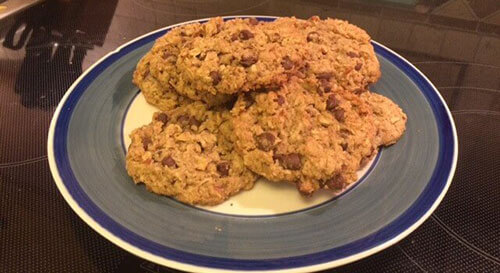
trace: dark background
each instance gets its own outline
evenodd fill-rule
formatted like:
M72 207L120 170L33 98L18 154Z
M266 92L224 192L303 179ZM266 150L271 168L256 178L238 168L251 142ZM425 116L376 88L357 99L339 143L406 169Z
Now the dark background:
M500 272L500 0L404 0L382 1L326 0L267 0L245 1L201 0L96 0L80 1L55 1L37 1L30 7L0 20L0 272L176 272L138 258L117 247L92 230L71 210L57 190L48 167L46 152L46 138L51 117L57 104L71 83L87 68L107 53L129 40L161 27L188 20L219 15L250 14L307 17L315 15L345 19L365 29L376 40L392 48L415 64L436 85L450 107L457 126L459 141L459 160L454 180L444 200L433 215L418 229L399 243L366 259L336 269L331 272ZM0 4L0 16L9 10L9 1Z

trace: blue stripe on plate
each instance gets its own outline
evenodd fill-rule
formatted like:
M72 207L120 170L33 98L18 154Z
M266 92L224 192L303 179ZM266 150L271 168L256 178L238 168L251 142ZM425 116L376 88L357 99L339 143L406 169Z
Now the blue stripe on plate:
M412 206L399 217L377 232L351 243L339 247L316 253L299 256L276 259L250 260L221 258L194 254L181 251L156 243L140 236L123 227L113 220L94 204L81 188L73 173L68 159L67 146L67 134L72 112L81 96L96 77L111 64L128 53L142 46L155 40L167 31L161 30L124 47L104 60L93 68L75 87L61 109L56 123L54 137L54 152L56 164L61 178L70 195L81 208L102 227L120 239L136 247L155 255L183 263L206 267L246 270L262 270L283 269L307 266L328 262L346 257L369 250L390 240L405 231L421 218L431 207L444 189L451 171L453 163L455 139L454 140L451 118L436 91L430 83L405 61L379 45L374 44L375 51L402 70L420 89L432 107L438 126L440 148L439 155L432 177L422 193ZM269 18L258 18L259 20L273 21Z

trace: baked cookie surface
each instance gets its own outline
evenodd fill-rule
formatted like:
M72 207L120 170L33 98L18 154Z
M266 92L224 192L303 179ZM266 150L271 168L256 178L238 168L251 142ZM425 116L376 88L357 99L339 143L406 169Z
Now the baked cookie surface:
M242 190L247 190L252 188L257 176L246 168L243 163L243 159L233 150L231 117L228 110L209 111L204 103L195 102L166 113L162 112L155 113L153 120L150 124L134 130L131 134L132 143L129 148L126 159L126 168L135 183L144 183L148 190L158 194L170 196L184 203L206 205L216 205Z
M152 76L149 68L152 56L149 52L140 60L133 75L133 82L140 90L148 103L158 108L163 111L167 111L172 110L178 107L192 102L191 100L178 94L173 88L164 88L157 79Z
M174 109L179 106L192 102L192 100L176 91L174 87L168 83L161 84L163 83L151 73L151 64L158 61L158 56L148 52L139 62L133 75L133 82L142 92L147 102L159 108L160 110L167 111ZM214 95L207 93L200 93L199 96L192 98L196 100L202 101L210 106L219 106L234 98L231 96L223 94Z
M242 155L246 166L253 171L272 181L281 181L294 182L301 193L310 194L321 188L327 188L338 191L357 179L356 172L360 167L364 159L373 156L376 150L374 144L376 130L372 118L371 108L358 96L348 91L340 92L318 93L317 87L301 80L294 79L276 91L246 93L240 95L232 111L234 124L235 146Z
M394 144L401 138L404 133L406 128L407 116L400 107L388 98L382 95L371 92L365 92L361 96L371 107L373 111L375 124L378 130L377 133L377 144L387 146Z
M164 86L172 86L177 92L194 100L207 100L208 93L218 98L224 94L231 94L279 86L293 76L314 78L327 89L342 88L356 93L361 89L366 89L368 84L376 82L380 76L380 68L368 35L363 30L342 20L331 19L321 20L316 16L308 20L292 18L280 18L272 22L260 22L253 18L247 19L235 19L224 22L221 18L215 18L203 24L196 23L176 28L157 40L152 50L151 74Z

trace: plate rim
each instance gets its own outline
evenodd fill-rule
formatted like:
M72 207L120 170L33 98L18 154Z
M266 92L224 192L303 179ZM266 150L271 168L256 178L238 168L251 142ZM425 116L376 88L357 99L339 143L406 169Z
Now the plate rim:
M100 64L130 45L150 36L175 27L198 22L204 22L214 17L209 17L182 22L157 29L136 38L122 45L107 54L94 63L80 75L68 89L60 101L55 111L50 124L47 141L47 151L49 166L54 180L58 189L66 201L77 215L93 229L111 242L133 254L158 264L187 271L220 272L257 272L286 272L315 271L335 267L356 261L376 253L396 243L406 237L417 228L433 213L444 197L451 183L456 169L458 154L458 138L453 117L446 103L438 90L426 76L412 64L394 51L379 43L372 40L373 44L383 49L407 66L429 85L439 100L440 105L444 108L446 116L450 121L453 143L453 153L451 164L446 182L442 190L427 211L417 220L407 228L393 237L377 245L360 252L327 262L313 264L297 267L287 267L275 269L235 269L231 267L224 268L195 265L189 263L181 262L148 252L124 240L115 234L103 227L82 208L69 192L61 178L56 160L54 145L54 136L57 122L67 100L82 80ZM247 15L233 15L231 16L220 16L226 20L229 19L255 17L269 20L279 18L279 16ZM402 214L407 212L409 208Z

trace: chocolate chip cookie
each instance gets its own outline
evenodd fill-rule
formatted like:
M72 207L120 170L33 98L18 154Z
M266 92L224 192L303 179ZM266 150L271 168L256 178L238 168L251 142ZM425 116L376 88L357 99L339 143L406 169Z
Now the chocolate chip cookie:
M375 124L377 128L377 145L389 146L397 142L403 134L406 128L407 117L400 107L387 97L371 92L365 92L361 96L371 107L373 111Z
M234 97L224 94L218 94L214 95L206 92L193 91L193 95L187 97L183 94L176 91L174 83L167 80L163 77L158 78L157 75L161 75L167 71L170 73L176 73L175 62L176 54L179 50L175 41L170 41L171 36L178 37L181 35L178 28L171 31L169 36L165 36L157 40L152 48L139 62L133 75L133 83L140 88L148 103L156 106L160 109L166 111L173 109L178 106L184 104L185 101L190 102L190 99L202 101L211 106L218 106L230 101ZM157 64L160 64L161 73L152 73L153 68L158 68Z
M268 25L266 30L269 36L281 35L282 39L280 43L286 53L291 51L298 52L304 62L295 64L299 66L298 73L293 74L303 78L307 77L314 79L326 91L341 89L356 93L360 93L367 89L368 85L377 81L380 77L380 66L372 45L369 35L363 30L343 20L331 19L321 20L316 15L307 20L302 20L294 18L281 18Z
M221 18L214 18L204 24L195 23L174 29L158 40L152 50L151 72L163 86L172 86L177 92L194 100L199 100L208 94L215 96L230 94L280 86L292 76L313 78L327 90L341 89L357 92L366 89L367 85L377 81L380 76L379 64L370 41L370 37L362 30L341 20L332 19L320 20L317 16L307 20L292 18L281 18L269 23L260 22L253 18L247 19L235 19L224 22Z
M148 54L143 57L138 64L133 76L133 82L141 91L148 103L155 106L164 111L168 111L176 108L179 106L192 102L190 99L180 95L171 87L165 88L161 85L157 79L153 77L149 70L149 66L152 56L149 52Z
M240 95L232 111L237 150L242 154L245 165L254 172L272 181L285 181L295 183L299 191L308 195L321 188L339 190L357 179L356 173L365 158L369 158L376 152L375 139L376 129L373 122L371 108L358 96L349 91L325 92L320 93L314 81L310 81L293 78L280 89L270 91L245 93Z
M170 196L182 202L190 204L211 205L218 204L242 190L247 190L252 188L257 176L245 167L242 158L233 148L231 115L228 110L220 109L216 111L208 110L206 105L200 102L195 102L168 112L159 112L154 114L153 120L150 124L134 130L130 136L132 141L127 154L126 167L129 174L133 179L135 183L144 183L148 190L158 194Z

